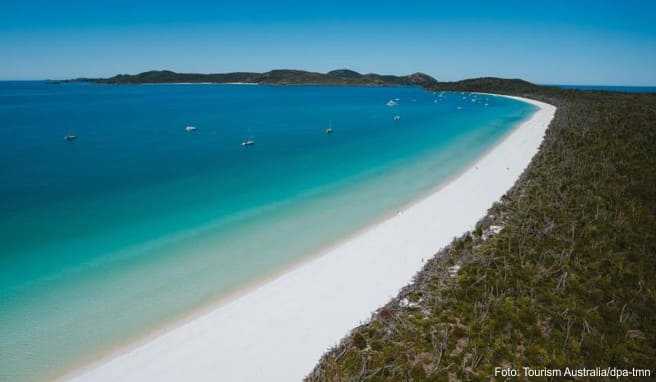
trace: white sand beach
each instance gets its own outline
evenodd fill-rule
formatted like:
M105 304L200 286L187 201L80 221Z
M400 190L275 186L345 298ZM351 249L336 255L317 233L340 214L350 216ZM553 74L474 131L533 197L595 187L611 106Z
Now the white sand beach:
M428 259L457 236L471 229L493 203L499 199L515 182L538 150L545 132L556 110L554 106L532 100L516 98L540 107L534 115L512 131L506 138L455 179L425 198L307 262L235 299L217 307L111 359L68 376L70 380L81 381L298 381L308 374L325 351L340 341L350 330L370 317L371 313L394 297L402 287L408 284Z

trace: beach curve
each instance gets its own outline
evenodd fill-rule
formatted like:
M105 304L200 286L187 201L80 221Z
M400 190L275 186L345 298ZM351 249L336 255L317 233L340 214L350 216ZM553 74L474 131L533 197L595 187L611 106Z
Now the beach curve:
M459 176L423 199L313 259L233 300L180 325L145 343L90 368L80 370L64 378L76 381L211 380L240 381L263 380L299 380L309 373L324 352L357 325L368 319L372 312L395 296L401 288L410 282L423 263L455 237L473 228L478 219L514 184L538 150L545 132L555 112L555 106L524 98L508 97L536 105L539 109L530 118L520 124L499 143Z

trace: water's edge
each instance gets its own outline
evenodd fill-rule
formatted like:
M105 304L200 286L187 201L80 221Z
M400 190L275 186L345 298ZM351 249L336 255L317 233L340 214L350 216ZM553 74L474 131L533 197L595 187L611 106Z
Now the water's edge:
M412 200L404 204L398 209L383 212L382 216L363 227L335 241L284 265L279 269L247 282L233 290L226 292L202 305L175 318L170 319L140 335L126 339L115 346L109 351L104 350L68 367L63 370L55 371L49 378L60 381L71 379L108 362L113 359L130 352L175 329L183 326L213 311L221 308L295 270L326 255L333 249L372 229L397 215L407 210L438 192L477 165L481 160L492 152L527 121L531 119L540 109L538 108L517 122L510 128L492 145L478 154L475 158L455 173L448 177L432 188L422 193ZM501 95L482 93L476 93L508 98L533 105L526 100Z

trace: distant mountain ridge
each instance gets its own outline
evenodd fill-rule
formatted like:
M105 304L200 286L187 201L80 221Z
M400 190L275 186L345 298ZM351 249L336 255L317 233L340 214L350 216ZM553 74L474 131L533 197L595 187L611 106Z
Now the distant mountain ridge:
M123 74L108 78L91 79L86 77L70 81L80 81L110 84L137 84L160 83L249 83L274 84L312 84L345 85L414 85L428 87L438 83L436 79L424 73L414 73L406 76L382 75L373 73L363 74L347 69L339 69L324 73L286 69L278 69L262 73L250 72L239 72L208 74L192 73L178 73L166 70L157 70L140 73L135 75Z
M430 87L434 90L457 91L477 92L486 91L484 92L501 93L534 92L554 88L550 86L542 86L520 79L509 79L493 77L481 77L452 82L437 82Z

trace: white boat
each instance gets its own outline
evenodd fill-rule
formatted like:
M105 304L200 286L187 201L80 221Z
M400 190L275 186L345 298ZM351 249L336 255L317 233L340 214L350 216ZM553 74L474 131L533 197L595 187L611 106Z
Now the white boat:
M333 131L332 125L332 121L329 121L329 127L324 130L325 134L331 134Z
M78 138L77 137L77 136L73 134L69 134L64 137L64 139L67 141L72 141Z
M193 126L186 126L185 129L186 132L192 132L197 130L197 128Z
M386 105L390 107L397 106L398 104L395 100L391 100L387 102Z
M332 121L329 121L329 127L325 129L325 133L327 134L331 134L333 131L332 125Z
M249 146L255 144L255 141L251 139L248 139L244 141L240 144L243 146Z

